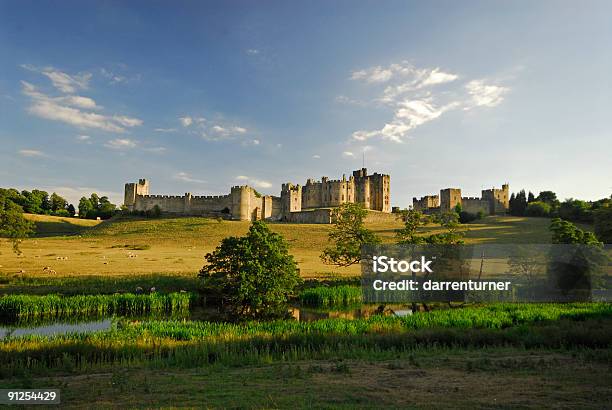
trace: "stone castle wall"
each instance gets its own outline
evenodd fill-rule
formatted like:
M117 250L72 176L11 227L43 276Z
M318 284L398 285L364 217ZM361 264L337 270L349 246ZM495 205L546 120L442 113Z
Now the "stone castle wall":
M157 206L165 213L200 216L219 216L237 220L253 220L278 218L280 214L280 198L276 197L258 195L253 188L246 186L236 186L231 188L230 194L217 196L195 196L190 193L180 196L158 195L148 195L149 186L148 181L142 179L137 183L129 183L125 185L125 191L124 204L129 211L148 211Z
M447 212L451 211L460 203L462 210L472 213L477 213L481 211L490 215L506 213L509 209L509 184L504 184L501 189L494 188L487 190L482 190L480 198L476 197L462 197L461 189L455 188L448 188L440 190L439 201L439 206L437 202L438 197L434 195L429 196L425 196L419 199L413 197L413 209L429 213L434 211Z

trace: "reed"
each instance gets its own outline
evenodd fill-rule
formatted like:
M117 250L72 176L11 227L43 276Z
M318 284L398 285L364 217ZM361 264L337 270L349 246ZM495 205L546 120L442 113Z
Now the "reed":
M171 366L193 367L211 363L236 364L262 363L272 360L290 360L338 357L368 357L377 352L404 351L421 347L476 348L495 346L514 346L524 348L609 348L612 344L612 304L584 304L552 305L497 305L488 307L459 309L417 314L409 317L390 317L378 316L360 320L329 319L316 322L300 322L288 320L271 322L251 322L239 324L179 321L124 322L108 331L86 334L11 337L0 342L0 373L7 375L28 369L42 371L46 369L73 369L80 370L118 365L123 367L132 365Z
M299 296L301 304L305 306L320 307L343 306L358 304L362 303L362 292L360 287L345 285L333 286L331 287L323 286L308 288L302 291Z
M38 296L30 295L12 295L0 297L0 321L11 323L42 319L68 319L78 317L99 317L111 315L131 315L136 316L154 313L185 314L189 312L190 303L194 296L189 293L179 293L161 294L157 293L145 294L127 294L97 295L83 295L66 297L55 295Z

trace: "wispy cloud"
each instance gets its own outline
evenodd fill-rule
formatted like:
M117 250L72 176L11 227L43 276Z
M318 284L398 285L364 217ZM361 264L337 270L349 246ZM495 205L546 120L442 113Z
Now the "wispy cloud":
M258 179L243 175L238 175L235 179L239 181L243 181L252 186L256 188L270 188L273 186L272 183L267 181Z
M321 157L320 155L316 154L315 154L311 157L314 159L320 159Z
M344 151L342 154L343 157L346 158L351 158L355 157L354 153L349 151Z
M155 128L154 130L155 132L164 133L172 133L177 131L177 129L175 128Z
M183 181L181 182L193 183L202 184L207 182L205 181L200 179L194 178L191 174L184 172L178 172L172 177L176 180Z
M38 117L54 121L62 122L83 129L98 129L109 132L123 133L128 128L142 125L143 121L139 119L121 115L108 116L95 111L102 109L92 98L80 96L72 95L53 97L42 92L34 85L25 81L21 81L23 94L30 98L31 103L28 109L29 113ZM64 83L64 89L75 90L77 87L69 87ZM56 87L61 90L63 87Z
M157 147L153 147L145 148L144 150L148 152L159 154L162 154L166 152L168 150L164 147L159 146Z
M251 55L256 55L260 54L260 50L252 48L253 49L248 49L246 50L246 54Z
M253 138L249 140L245 139L248 130L244 127L234 124L229 124L221 121L211 120L201 117L182 116L178 119L181 125L188 130L189 133L200 136L202 138L208 141L223 141L239 139L245 146L251 145L252 146L261 144L261 140L258 138Z
M76 139L77 141L83 143L90 144L92 143L91 138L89 135L80 135L76 137Z
M350 78L368 84L386 84L374 102L389 107L393 110L392 118L379 129L359 130L352 133L352 141L365 141L372 138L379 138L400 143L417 127L440 118L443 114L452 110L461 109L468 110L475 107L492 107L502 102L504 96L509 90L507 86L495 85L482 79L472 80L466 83L458 82L460 76L437 67L429 68L419 68L403 60L400 64L392 64L388 66L377 66L367 69L352 72Z
M466 88L471 97L471 102L473 106L482 106L493 107L499 104L503 101L503 97L509 90L507 87L495 85L488 85L482 80L473 80L466 84L465 88ZM468 105L467 109L472 107Z
M137 142L133 140L125 138L117 138L107 141L104 145L104 146L111 149L120 150L125 150L134 148L137 146Z
M92 76L92 74L87 72L74 75L68 74L52 67L45 67L41 68L26 64L22 64L21 67L27 70L39 73L45 76L51 80L53 86L61 92L70 94L75 92L78 90L83 90L87 89Z
M25 157L44 157L47 155L42 152L42 151L30 149L23 149L18 151L18 154Z

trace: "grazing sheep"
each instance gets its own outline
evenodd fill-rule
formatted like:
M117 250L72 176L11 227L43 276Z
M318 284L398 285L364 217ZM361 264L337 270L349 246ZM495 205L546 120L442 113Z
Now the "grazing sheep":
M136 288L136 292L134 293L138 294L142 294L143 292L143 288L139 286L137 287Z
M151 293L155 293L156 292L156 288L155 287L151 287L150 292Z

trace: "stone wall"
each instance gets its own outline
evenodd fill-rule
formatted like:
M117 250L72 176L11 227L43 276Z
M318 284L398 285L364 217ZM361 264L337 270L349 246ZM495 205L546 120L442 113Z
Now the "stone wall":
M436 208L440 206L439 199L438 195L429 195L421 197L420 199L413 197L413 209L419 211L425 211L431 208Z
M305 210L297 212L293 212L283 216L281 220L287 222L293 223L316 224L330 224L332 221L332 209L326 208L322 209Z
M481 211L487 216L490 212L490 205L489 201L480 198L472 197L461 197L461 204L462 210L470 213L477 214Z

